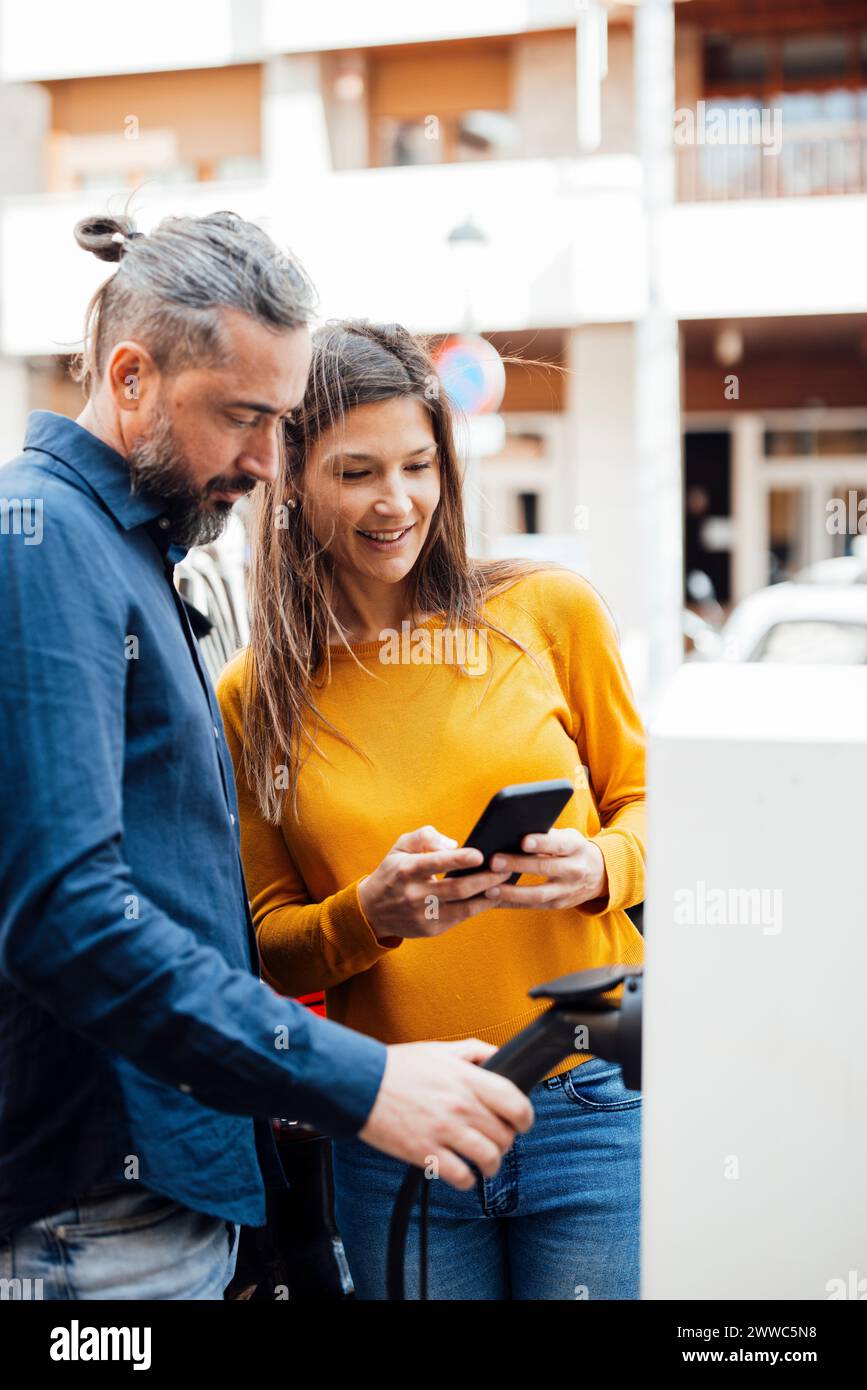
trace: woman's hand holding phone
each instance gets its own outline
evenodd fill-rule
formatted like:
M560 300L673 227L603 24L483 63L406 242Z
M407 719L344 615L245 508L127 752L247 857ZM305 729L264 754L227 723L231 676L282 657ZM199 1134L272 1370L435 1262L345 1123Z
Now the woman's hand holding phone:
M525 836L521 843L524 854L496 853L490 863L508 875L514 872L545 877L547 881L539 885L494 885L483 891L490 906L525 908L569 908L608 895L609 889L606 865L601 851L595 843L571 827Z
M487 870L452 879L437 879L434 875L483 864L483 854L478 850L457 847L457 843L429 825L400 836L378 867L359 883L358 894L362 909L378 939L435 937L451 927L483 911L490 911L496 904L484 896L486 890L504 883L512 871L494 872Z

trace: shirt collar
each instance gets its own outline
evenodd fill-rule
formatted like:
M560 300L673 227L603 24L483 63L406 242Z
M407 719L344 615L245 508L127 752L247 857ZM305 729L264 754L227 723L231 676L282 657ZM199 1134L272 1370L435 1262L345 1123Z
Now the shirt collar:
M152 538L164 561L168 567L172 568L183 561L188 552L187 548L170 542L162 523L163 518L145 523L144 528Z
M70 418L46 410L36 410L29 413L23 449L44 452L68 465L87 483L123 529L128 530L157 518L165 512L165 502L151 493L133 494L130 489L129 467L122 455Z

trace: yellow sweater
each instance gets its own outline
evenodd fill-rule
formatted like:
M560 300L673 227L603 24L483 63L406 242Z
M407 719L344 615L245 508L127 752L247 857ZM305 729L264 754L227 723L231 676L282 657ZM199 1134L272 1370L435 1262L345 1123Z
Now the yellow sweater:
M475 1037L503 1045L547 1006L526 996L532 986L578 970L643 960L643 939L623 910L643 899L645 863L645 740L608 611L592 585L572 572L549 570L526 576L487 603L486 615L536 655L546 675L507 639L485 632L474 675L463 675L446 645L442 616L423 625L430 638L405 637L402 653L376 642L353 644L364 671L345 648L331 647L332 680L315 691L320 710L367 754L369 762L321 728L317 737L331 765L314 751L301 770L298 792L299 824L286 809L280 828L263 822L243 778L237 777L242 851L265 979L282 993L295 996L325 988L327 1016L387 1043ZM573 781L576 793L554 824L574 828L597 843L605 859L610 895L567 910L492 908L434 937L380 945L361 908L356 885L376 868L400 834L428 824L462 844L492 795L504 785L564 777ZM242 743L243 652L228 665L217 687L236 774ZM551 1077L588 1058L578 1051L550 1070ZM453 659L423 662L425 640L429 655Z

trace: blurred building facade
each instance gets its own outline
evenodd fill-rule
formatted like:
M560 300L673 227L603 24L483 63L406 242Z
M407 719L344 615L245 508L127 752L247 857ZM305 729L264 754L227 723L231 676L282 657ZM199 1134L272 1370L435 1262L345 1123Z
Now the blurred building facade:
M576 33L589 0L443 0L435 6L324 0L308 8L275 0L155 1L118 22L82 1L0 8L0 108L7 137L0 175L0 441L6 458L18 449L27 410L38 406L77 414L81 397L65 375L63 356L75 349L87 298L106 271L74 246L71 229L80 216L130 203L144 231L165 214L229 207L260 222L301 257L319 288L322 315L398 319L417 332L444 333L466 328L487 335L501 351L553 365L508 368L504 444L480 463L480 551L554 554L584 568L610 599L624 635L641 627L640 516L634 424L635 326L648 305L648 272L634 82L634 6L607 5L607 72L601 89L601 139L591 154L579 150ZM828 533L826 499L867 492L867 11L863 0L685 0L675 6L677 200L663 227L662 300L680 325L686 569L706 572L725 604L808 563L848 550L852 537ZM478 235L468 242L452 234L469 224Z

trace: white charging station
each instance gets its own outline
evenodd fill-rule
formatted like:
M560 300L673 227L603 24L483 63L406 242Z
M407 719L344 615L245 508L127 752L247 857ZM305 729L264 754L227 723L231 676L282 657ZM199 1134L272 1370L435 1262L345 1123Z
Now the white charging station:
M642 1299L867 1299L867 668L714 663L682 666L658 704L650 727L648 879L645 914L646 961L643 1005Z

